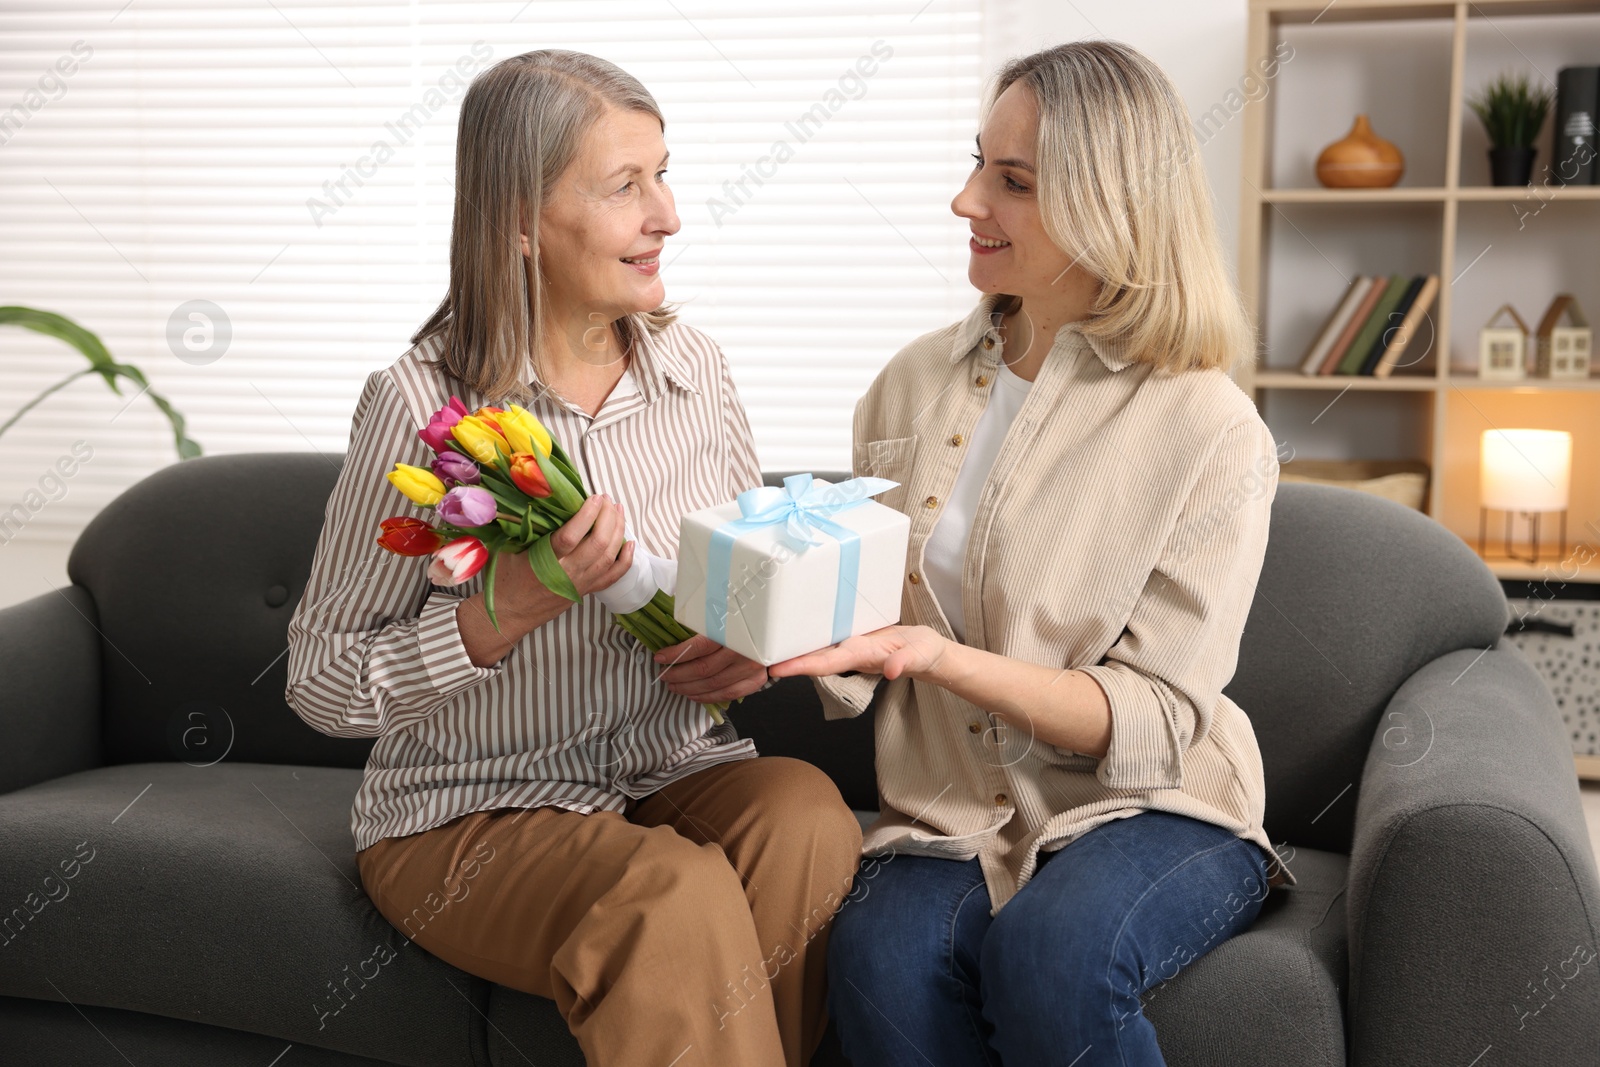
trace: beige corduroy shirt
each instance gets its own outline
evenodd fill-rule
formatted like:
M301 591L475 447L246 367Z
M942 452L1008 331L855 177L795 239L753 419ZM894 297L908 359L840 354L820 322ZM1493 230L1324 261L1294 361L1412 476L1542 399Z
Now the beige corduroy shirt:
M1261 755L1246 713L1221 692L1235 671L1240 641L1264 557L1278 468L1276 445L1250 399L1221 369L1163 375L1070 324L1061 328L988 473L972 524L962 580L966 643L1007 657L1088 673L1107 693L1112 723L1109 751L1102 759L1046 744L933 683L871 674L837 675L816 679L827 719L859 715L883 685L874 714L881 815L864 836L863 855L905 853L980 861L995 914L1033 876L1039 850L1057 850L1098 825L1145 810L1166 810L1222 826L1267 850L1272 886L1296 882L1262 828L1265 792ZM966 446L991 391L1002 355L991 294L960 322L916 338L891 360L854 408L853 472L902 483L875 499L912 519L900 619L955 637L921 572L923 547L960 470Z

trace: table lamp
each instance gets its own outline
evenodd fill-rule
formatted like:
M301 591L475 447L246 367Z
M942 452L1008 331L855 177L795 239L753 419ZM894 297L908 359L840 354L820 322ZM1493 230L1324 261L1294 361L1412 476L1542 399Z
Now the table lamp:
M1570 485L1572 438L1569 432L1521 428L1484 430L1481 438L1479 555L1485 557L1485 534L1488 510L1495 509L1506 512L1504 545L1507 558L1525 560L1513 552L1512 513L1521 512L1530 520L1530 556L1524 559L1530 564L1539 562L1539 517L1546 511L1560 512L1560 556L1565 556L1565 527Z

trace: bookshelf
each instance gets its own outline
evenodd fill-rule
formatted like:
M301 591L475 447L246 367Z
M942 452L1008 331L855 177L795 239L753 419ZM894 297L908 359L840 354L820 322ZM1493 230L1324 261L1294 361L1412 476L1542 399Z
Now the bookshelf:
M1564 430L1574 434L1566 564L1556 555L1553 526L1542 557L1568 580L1600 581L1600 375L1579 381L1481 381L1476 375L1478 332L1501 302L1512 302L1532 328L1556 292L1572 292L1600 333L1600 186L1566 187L1549 184L1554 107L1539 140L1533 182L1525 187L1490 186L1482 126L1465 102L1496 74L1517 70L1552 88L1558 67L1600 63L1600 0L1501 0L1453 3L1377 0L1249 0L1246 69L1258 71L1291 45L1262 97L1242 110L1243 154L1238 272L1242 293L1263 342L1255 362L1236 371L1236 382L1253 398L1276 438L1299 458L1420 459L1430 465L1425 511L1475 548L1478 529L1478 438L1485 428L1524 426ZM1438 274L1440 289L1428 316L1431 340L1419 333L1389 378L1301 375L1298 365L1329 312L1356 274ZM1384 189L1325 189L1314 180L1314 161L1322 146L1341 137L1364 111L1378 134L1401 147L1407 168L1398 185ZM1502 577L1527 577L1528 565L1496 559L1503 546L1490 542L1488 564ZM1582 545L1595 556L1582 568L1569 559Z

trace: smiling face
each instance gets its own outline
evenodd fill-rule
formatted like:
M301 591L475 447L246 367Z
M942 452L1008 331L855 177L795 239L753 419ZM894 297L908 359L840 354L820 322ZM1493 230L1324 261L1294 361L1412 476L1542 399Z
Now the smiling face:
M1062 275L1074 260L1055 245L1044 229L1037 196L1038 180L1035 150L1038 126L1038 107L1031 88L1016 81L998 97L978 137L975 167L951 205L954 213L968 221L972 232L968 276L972 286L985 293L1006 293L1021 296L1028 305L1049 305L1061 292Z
M586 133L580 150L552 188L548 190L540 214L540 259L552 324L588 326L607 324L626 314L651 311L660 306L665 297L658 259L666 238L681 229L672 194L664 179L667 155L660 122L650 113L609 107ZM523 255L530 255L526 234L522 238Z

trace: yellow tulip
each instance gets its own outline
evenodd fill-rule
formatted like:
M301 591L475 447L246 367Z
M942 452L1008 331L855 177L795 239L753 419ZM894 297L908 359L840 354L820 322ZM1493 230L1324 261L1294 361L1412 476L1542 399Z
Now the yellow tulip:
M497 464L496 446L509 455L513 450L504 437L489 427L482 418L476 415L468 415L463 417L451 427L452 436L479 463L490 465Z
M396 462L396 469L385 476L403 494L417 504L427 507L437 505L445 493L445 485L428 469Z
M496 421L513 447L513 452L530 453L536 449L545 457L550 456L552 448L552 437L536 416L514 403L506 410L495 415Z

